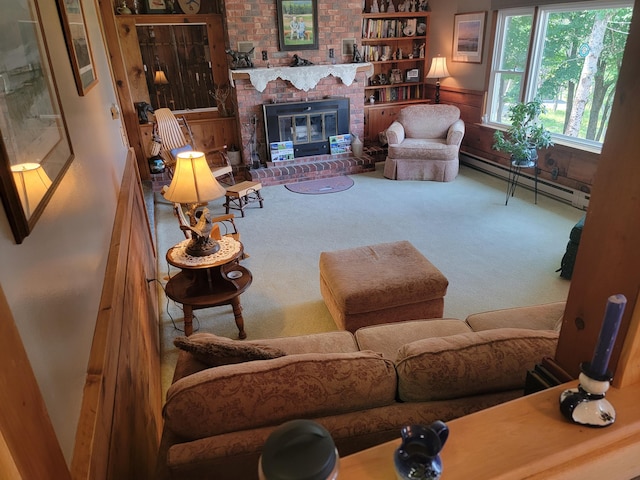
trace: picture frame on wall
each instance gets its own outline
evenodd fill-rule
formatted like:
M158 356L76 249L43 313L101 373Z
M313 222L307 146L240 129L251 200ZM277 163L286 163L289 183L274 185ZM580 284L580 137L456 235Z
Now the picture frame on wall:
M486 11L482 12L474 12L454 15L454 29L452 55L452 61L456 62L475 63L482 63L482 56L485 25L486 23Z
M11 8L6 9L0 20L0 28L6 35L0 45L0 57L6 61L0 63L0 152L0 197L5 209L7 218L17 244L21 243L32 231L73 158L73 151L52 68L42 27L43 22L35 0L14 0Z
M64 35L79 95L84 96L98 81L97 75L87 32L84 14L80 0L57 0L58 8L61 19Z
M317 0L277 0L277 10L280 50L284 51L303 50L318 50L318 23Z
M159 14L167 12L167 5L166 0L145 0L146 13L154 13ZM182 4L181 7L182 9ZM193 12L196 13L198 12Z

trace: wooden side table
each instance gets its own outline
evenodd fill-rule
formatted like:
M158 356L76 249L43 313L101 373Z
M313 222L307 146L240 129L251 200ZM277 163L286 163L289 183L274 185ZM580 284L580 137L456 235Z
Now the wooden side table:
M193 310L225 305L231 305L239 332L239 339L245 339L246 335L239 296L249 287L252 281L252 275L249 270L238 264L237 260L242 257L243 249L241 243L230 237L225 237L218 241L222 247L217 253L203 257L193 257L185 253L185 247L190 240L186 240L168 250L166 257L170 264L181 269L179 273L170 278L165 288L166 295L171 299L183 305L184 317L184 331L187 336L193 334Z

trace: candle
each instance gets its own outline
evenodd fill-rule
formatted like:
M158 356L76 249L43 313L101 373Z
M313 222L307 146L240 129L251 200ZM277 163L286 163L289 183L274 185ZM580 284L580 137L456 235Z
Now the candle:
M627 301L625 296L621 294L609 296L603 322L592 360L590 366L590 373L597 377L605 376L610 358L621 322L622 317Z

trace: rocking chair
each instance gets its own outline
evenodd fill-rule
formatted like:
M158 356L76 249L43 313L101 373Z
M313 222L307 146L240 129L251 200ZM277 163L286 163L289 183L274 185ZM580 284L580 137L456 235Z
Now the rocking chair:
M154 111L155 121L155 129L154 133L160 138L161 144L160 154L172 176L178 153L194 149L195 143L191 129L184 116L176 117L170 109L166 108L161 108ZM227 155L225 146L216 148L206 153L208 163L214 176L222 182L231 185L235 185L235 180L233 174L232 167Z

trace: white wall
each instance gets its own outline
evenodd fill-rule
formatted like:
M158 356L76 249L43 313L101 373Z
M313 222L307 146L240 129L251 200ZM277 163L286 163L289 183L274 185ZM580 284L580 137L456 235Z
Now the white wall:
M455 0L453 1L440 1L430 2L432 11L431 24L429 55L433 57L440 55L446 57L448 70L451 76L441 80L441 86L448 86L480 91L484 90L486 70L487 66L490 62L488 56L492 17L490 9L491 0ZM487 17L485 25L483 54L482 59L482 64L454 62L451 61L453 41L454 15L460 13L473 13L476 12L487 12Z
M120 132L121 121L111 119L110 106L117 102L103 43L95 5L92 1L82 0L99 81L84 97L78 96L54 0L39 0L40 7L53 68L69 130L75 158L31 234L19 245L15 244L4 210L0 214L0 285L6 296L43 395L52 422L68 464L71 459L88 359L100 298L117 198L127 150Z

